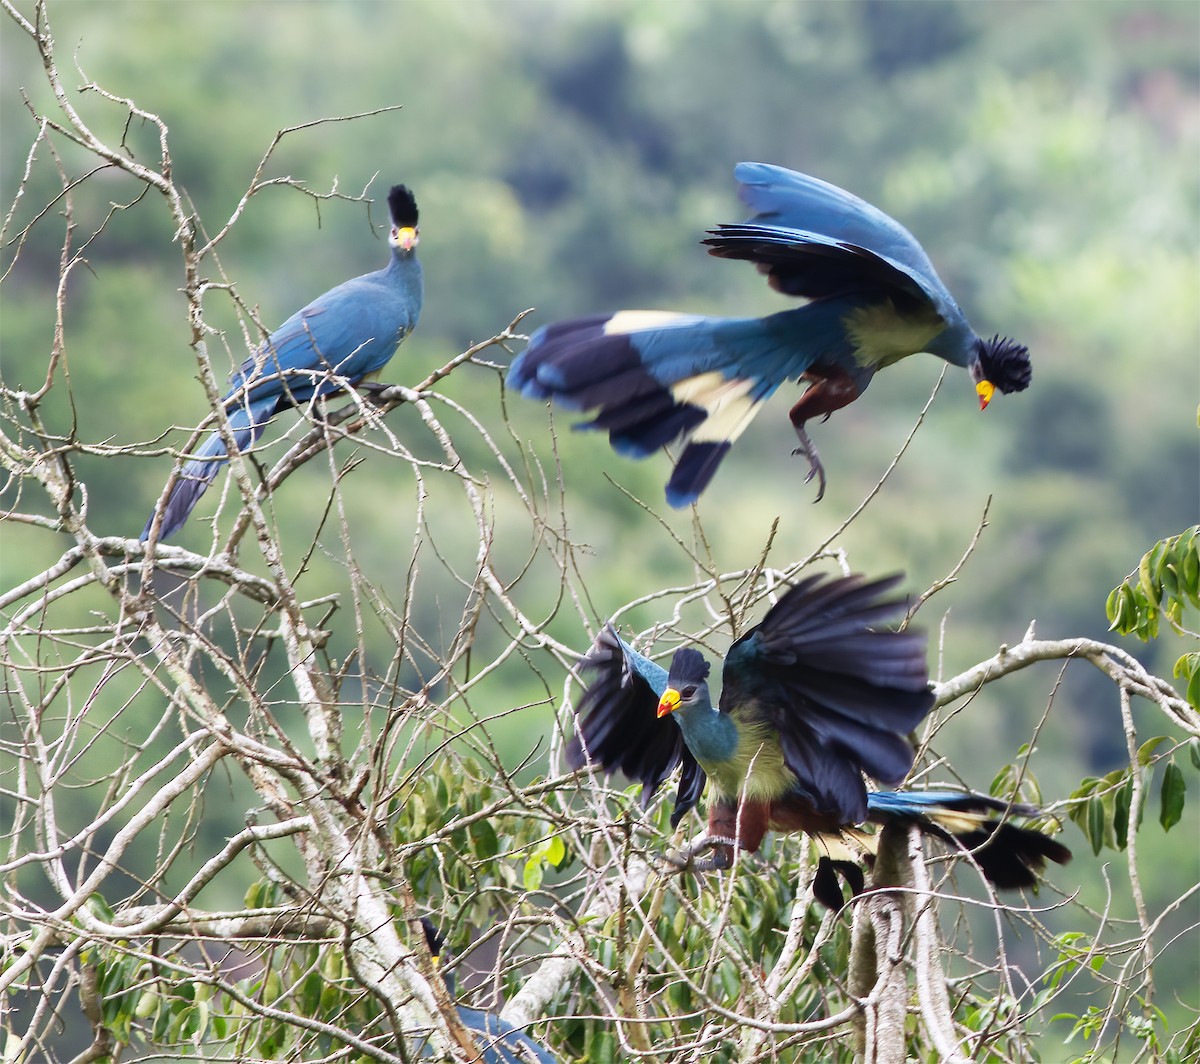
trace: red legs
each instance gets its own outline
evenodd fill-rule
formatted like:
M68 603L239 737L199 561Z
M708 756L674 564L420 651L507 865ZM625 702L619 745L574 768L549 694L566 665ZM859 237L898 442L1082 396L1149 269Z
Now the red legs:
M830 816L817 813L802 799L793 796L773 803L744 803L740 806L725 799L710 804L708 832L693 844L663 855L664 861L679 872L708 872L732 868L738 852L757 852L769 827L784 832L803 832L819 836L838 832L838 825ZM855 860L835 859L825 852L819 860L813 883L814 898L836 913L846 904L843 883L850 888L851 898L861 894L865 886L863 871Z
M766 834L768 823L768 809L765 805L744 804L740 807L724 801L715 801L710 804L708 833L694 844L664 855L664 859L677 870L701 872L723 870L732 867L737 851L756 853ZM707 857L700 857L708 851L712 851Z
M857 399L861 391L853 377L843 371L818 369L814 368L805 373L802 379L812 382L791 410L789 415L801 446L793 451L793 455L803 455L809 463L809 471L805 480L806 484L817 478L818 491L814 502L819 502L825 493L826 476L816 448L804 427L806 421L816 417L828 418L831 413L847 405Z

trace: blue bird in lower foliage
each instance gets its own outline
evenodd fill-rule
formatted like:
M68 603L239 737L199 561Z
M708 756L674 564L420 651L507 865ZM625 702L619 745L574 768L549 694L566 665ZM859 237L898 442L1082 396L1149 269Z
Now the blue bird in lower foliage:
M1039 831L1009 824L1004 816L1037 817L1038 809L960 790L868 791L863 774L885 783L901 781L912 768L915 753L906 736L925 718L935 701L928 683L925 635L912 629L894 631L876 626L904 611L905 599L886 596L901 576L869 581L860 575L833 579L815 575L788 590L757 625L732 644L724 660L719 706L714 707L708 686L709 664L695 648L676 649L668 671L636 652L607 624L579 666L594 675L576 708L578 725L565 753L573 769L590 763L642 783L643 806L676 768L682 769L671 820L672 828L695 804L710 781L708 838L692 852L671 860L679 867L704 871L731 867L736 851L757 852L768 830L809 833L830 846L870 855L874 842L856 826L865 823L911 823L957 850L968 849L985 877L998 888L1032 887L1047 859L1065 864L1071 851ZM813 890L819 901L836 910L844 903L839 873L857 894L865 882L857 864L825 854L819 863Z
M233 385L223 403L239 452L251 445L277 414L291 407L301 407L365 381L384 367L417 323L423 300L422 268L416 256L418 211L414 196L404 185L395 185L387 196L392 225L389 233L390 261L383 269L354 278L326 292L286 320L232 376ZM198 500L229 458L222 436L215 430L181 470L167 498L148 520L140 538L146 540L161 512L160 540L172 536L183 526Z
M456 1008L461 1022L473 1034L481 1054L479 1058L481 1064L559 1064L558 1058L543 1046L524 1033L493 1014L460 1006ZM440 971L443 961L442 955L445 937L428 918L421 918L421 924L432 959ZM442 973L448 991L453 998L456 980L452 974ZM431 1056L431 1050L426 1046L422 1056Z
M832 184L777 166L746 161L735 168L741 198L754 213L745 224L721 225L704 242L714 256L754 261L776 291L806 299L806 305L761 318L716 318L666 312L627 311L560 322L540 328L510 367L508 385L529 398L551 399L568 409L596 412L581 428L607 431L615 451L642 458L677 439L685 444L665 490L668 503L678 508L694 502L709 483L725 455L765 401L787 380L805 380L809 385L789 416L822 497L826 475L804 424L850 404L863 393L877 371L917 352L928 352L969 370L983 408L995 394L1024 390L1032 376L1027 347L1005 338L984 339L974 332L918 242L905 228L875 207Z

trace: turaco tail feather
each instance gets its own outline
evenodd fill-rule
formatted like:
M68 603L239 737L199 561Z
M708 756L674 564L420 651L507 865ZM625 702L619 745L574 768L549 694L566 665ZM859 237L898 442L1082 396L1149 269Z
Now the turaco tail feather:
M383 269L354 278L324 293L288 319L264 341L259 350L232 375L232 387L222 402L238 452L254 444L273 417L291 407L299 407L359 384L383 368L417 323L423 300L422 268L415 252L418 244L418 210L414 194L404 185L394 185L387 195L391 222L389 235L390 259ZM140 538L146 541L158 519L160 540L180 531L199 499L229 457L222 434L214 430L181 469L165 499L147 521Z
M1015 825L1004 817L1015 816L1032 819L1041 816L1041 810L1028 804L1009 802L989 796L948 789L902 792L878 791L868 794L868 805L873 820L896 819L917 824L926 833L968 850L988 881L1000 889L1020 889L1034 886L1048 859L1059 864L1068 864L1072 855L1067 847L1040 831Z
M1019 392L1029 385L1031 368L1027 347L1006 338L977 336L912 233L877 208L827 182L769 164L741 162L735 170L740 196L754 214L746 223L718 226L704 242L715 256L753 261L778 291L808 300L807 305L761 318L719 318L655 311L624 311L555 323L539 329L509 369L508 385L530 398L552 400L567 409L593 412L580 428L606 431L616 452L641 458L676 440L684 444L666 488L667 501L677 508L693 503L710 483L720 463L764 403L787 380L803 380L809 385L789 416L822 495L825 473L804 424L857 400L878 370L923 350L969 370L983 408L997 392Z
M732 644L724 659L719 704L710 697L708 663L695 648L677 648L668 671L635 651L607 624L580 665L591 677L577 708L577 730L567 747L567 762L576 769L590 763L641 783L643 806L678 767L682 773L671 819L672 827L696 805L708 781L710 858L683 862L696 869L729 867L737 851L756 852L768 830L863 840L857 824L908 821L952 847L969 849L986 878L1001 889L1033 886L1047 859L1064 864L1071 852L1040 831L1010 824L1004 816L1036 817L1038 810L961 790L900 791L868 790L865 776L887 785L901 782L911 769L915 755L907 737L929 713L934 701L927 674L925 634L911 628L898 631L881 626L904 612L906 600L892 593L903 577L819 576L802 579L781 596L760 622ZM817 874L818 900L840 907L839 875L855 888L855 876L843 862L824 858Z

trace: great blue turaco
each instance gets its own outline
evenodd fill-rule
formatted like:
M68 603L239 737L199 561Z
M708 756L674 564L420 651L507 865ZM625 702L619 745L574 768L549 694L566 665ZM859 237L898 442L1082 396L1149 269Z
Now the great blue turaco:
M863 774L888 785L902 781L915 762L908 735L927 716L935 701L927 677L925 635L912 627L899 631L880 626L905 610L905 599L889 594L903 579L814 575L801 580L783 594L762 620L733 643L724 659L720 700L715 707L708 686L709 664L694 647L677 648L667 670L632 649L608 623L579 666L592 677L577 707L577 728L565 751L573 769L590 763L642 783L643 806L676 768L682 769L671 820L672 828L698 801L710 781L708 837L671 861L678 867L703 871L730 867L737 851L757 852L767 831L805 832L827 843L814 882L817 899L835 910L844 902L840 874L857 894L864 877L844 848L869 856L872 839L857 827L866 823L907 822L956 849L966 848L988 881L1003 889L1033 886L1047 859L1065 864L1071 851L1041 831L1008 823L1007 816L1035 817L1037 808L956 789L868 790Z
M349 280L324 293L287 319L232 376L232 387L222 402L239 452L254 442L277 414L291 407L304 406L370 379L388 362L418 321L423 299L422 269L415 252L418 244L418 211L414 195L403 185L395 185L387 194L391 221L389 236L390 258L385 268ZM158 536L161 540L174 535L183 526L197 502L229 457L220 432L214 430L178 473L139 537L147 540L156 520L160 522Z
M457 1013L463 1025L473 1034L481 1055L479 1059L482 1064L559 1064L558 1058L542 1045L495 1014L458 1006ZM447 959L444 951L445 935L427 918L421 918L421 924L431 958L442 975L449 993L453 997L456 987L455 975L444 970ZM427 1045L422 1051L424 1056L432 1056L432 1051Z
M508 385L530 398L551 399L566 409L596 412L581 428L607 431L615 451L639 459L679 439L684 445L665 490L668 504L680 508L696 501L763 402L786 380L805 380L809 386L789 414L809 466L808 480L818 477L818 500L824 493L826 474L804 424L856 401L879 370L917 352L929 352L970 371L983 409L995 394L1025 390L1032 376L1028 348L1007 338L978 336L937 274L923 248L903 226L871 204L827 182L774 165L744 161L735 168L741 200L754 212L745 224L719 225L704 242L715 256L753 261L778 292L805 299L807 304L761 318L717 318L657 311L621 311L554 323L538 329L509 369Z

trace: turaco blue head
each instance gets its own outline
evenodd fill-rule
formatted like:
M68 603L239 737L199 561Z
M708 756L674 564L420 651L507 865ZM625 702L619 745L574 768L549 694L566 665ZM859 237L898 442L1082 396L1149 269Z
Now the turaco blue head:
M978 395L981 410L986 409L996 391L1006 394L1025 390L1030 383L1032 370L1028 348L1014 340L997 335L988 340L978 339L976 358L970 363L969 370Z
M418 210L414 194L404 185L395 185L389 190L388 201L392 224L389 236L389 244L397 254L407 256L414 252L419 241L418 218Z
M660 718L678 710L686 711L699 707L711 709L712 705L707 682L711 666L699 652L691 648L679 648L673 655L666 688L661 695L656 714Z

